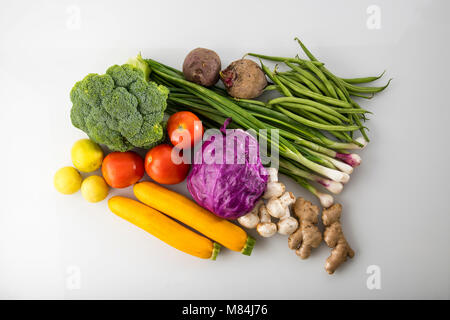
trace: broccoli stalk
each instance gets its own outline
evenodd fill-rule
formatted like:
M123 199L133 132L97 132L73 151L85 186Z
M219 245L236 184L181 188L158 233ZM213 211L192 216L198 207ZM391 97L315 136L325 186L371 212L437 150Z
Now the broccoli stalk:
M142 71L144 75L144 79L149 82L149 78L151 71L150 67L146 61L142 58L141 53L139 53L136 57L130 58L127 62L127 64L134 66L135 68L140 70Z
M163 140L163 118L166 107L169 90L165 87L149 81L150 67L139 55L122 66L116 65L109 67L105 75L90 74L75 84L71 91L70 96L73 105L71 111L71 121L74 126L84 131L94 141L105 145L113 151L127 151L135 147L148 149Z

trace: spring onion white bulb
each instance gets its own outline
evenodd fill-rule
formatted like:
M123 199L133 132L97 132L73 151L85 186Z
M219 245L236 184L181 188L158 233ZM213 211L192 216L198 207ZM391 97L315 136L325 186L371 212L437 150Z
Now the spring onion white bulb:
M361 163L361 157L357 154L352 154L336 153L335 158L339 159L343 161L349 165L353 167L356 167L360 165Z
M334 203L334 199L331 195L323 193L317 191L316 194L321 204L324 208L328 208L329 207Z
M337 182L346 183L349 181L350 177L347 173L332 169L324 167L322 167L320 172L319 173L324 175L332 180Z
M316 181L328 190L334 194L339 194L343 189L343 184L339 182L333 181L332 180L319 178Z

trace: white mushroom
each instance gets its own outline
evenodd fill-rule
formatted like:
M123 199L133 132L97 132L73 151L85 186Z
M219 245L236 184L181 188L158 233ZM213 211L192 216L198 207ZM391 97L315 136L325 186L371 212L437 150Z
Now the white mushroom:
M257 226L257 231L261 236L266 237L270 237L274 235L277 231L277 225L271 221L271 217L269 214L265 205L261 205L259 209L260 221Z
M268 182L267 185L265 192L263 195L263 199L270 199L275 197L276 198L280 197L285 191L285 186L283 183L279 182Z
M297 219L291 216L291 213L289 207L286 207L285 212L285 216L281 217L277 224L278 226L278 233L282 234L283 235L289 235L293 233L298 227L298 223Z
M237 219L240 224L245 227L251 229L256 228L256 227L260 221L259 216L259 209L264 203L261 199L256 202L256 203L253 209L248 213L243 216L242 216Z
M292 192L286 192L278 198L272 198L268 201L266 206L268 212L271 216L276 218L280 218L285 215L286 212L286 208L290 208L288 207L295 202L295 198Z
M282 182L278 182L278 169L271 167L267 169L268 175L268 181L266 189L264 194L263 195L263 199L269 199L275 197L280 197L285 191L285 186Z
M268 178L268 182L277 182L278 180L278 169L273 167L269 167L271 168L267 168L267 172L269 177Z

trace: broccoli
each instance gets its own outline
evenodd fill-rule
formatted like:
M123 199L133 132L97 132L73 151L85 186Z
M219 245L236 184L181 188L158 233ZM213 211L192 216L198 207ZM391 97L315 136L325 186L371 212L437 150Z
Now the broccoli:
M130 60L129 64L111 66L104 75L90 74L75 84L71 91L70 96L73 105L70 116L73 125L82 130L94 141L105 145L113 151L127 151L136 147L149 149L163 139L164 132L162 123L165 109L166 109L169 90L165 87L149 81L150 67L140 56Z

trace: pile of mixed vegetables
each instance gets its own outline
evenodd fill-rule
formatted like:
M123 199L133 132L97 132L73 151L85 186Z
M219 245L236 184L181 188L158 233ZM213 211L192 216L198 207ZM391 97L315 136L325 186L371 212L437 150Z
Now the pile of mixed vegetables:
M72 104L71 123L89 136L73 145L71 155L74 166L61 168L54 176L55 188L63 194L72 194L80 189L84 198L93 203L107 198L109 187L122 188L131 186L138 201L119 196L110 197L108 204L112 212L147 231L173 247L197 257L215 259L221 246L250 255L256 241L232 220L247 228L255 228L260 236L270 237L277 233L288 236L288 246L305 260L323 240L333 250L324 267L331 275L341 263L355 254L344 237L340 221L342 206L320 187L334 194L340 193L353 171L361 162L360 156L350 151L364 148L369 140L364 124L370 112L362 108L354 99L370 99L390 84L379 87L360 85L380 79L382 75L362 78L342 78L335 75L296 38L307 58L271 56L253 53L245 55L259 59L259 63L245 57L235 61L222 71L221 59L214 51L202 48L193 49L186 57L181 71L154 60L142 58L140 54L123 65L113 65L103 75L90 74L75 84L70 94ZM278 179L279 172L290 177L317 197L322 207L323 233L317 226L320 213L319 207L300 197L296 198ZM185 180L194 201L161 186L181 183ZM83 180L79 172L93 172L101 168L102 175L92 175ZM148 149L145 159L135 152L135 148ZM145 171L154 182L141 181ZM262 60L277 63L273 71ZM99 144L111 150L106 156ZM216 85L220 79L223 86ZM194 160L191 166L191 152Z

